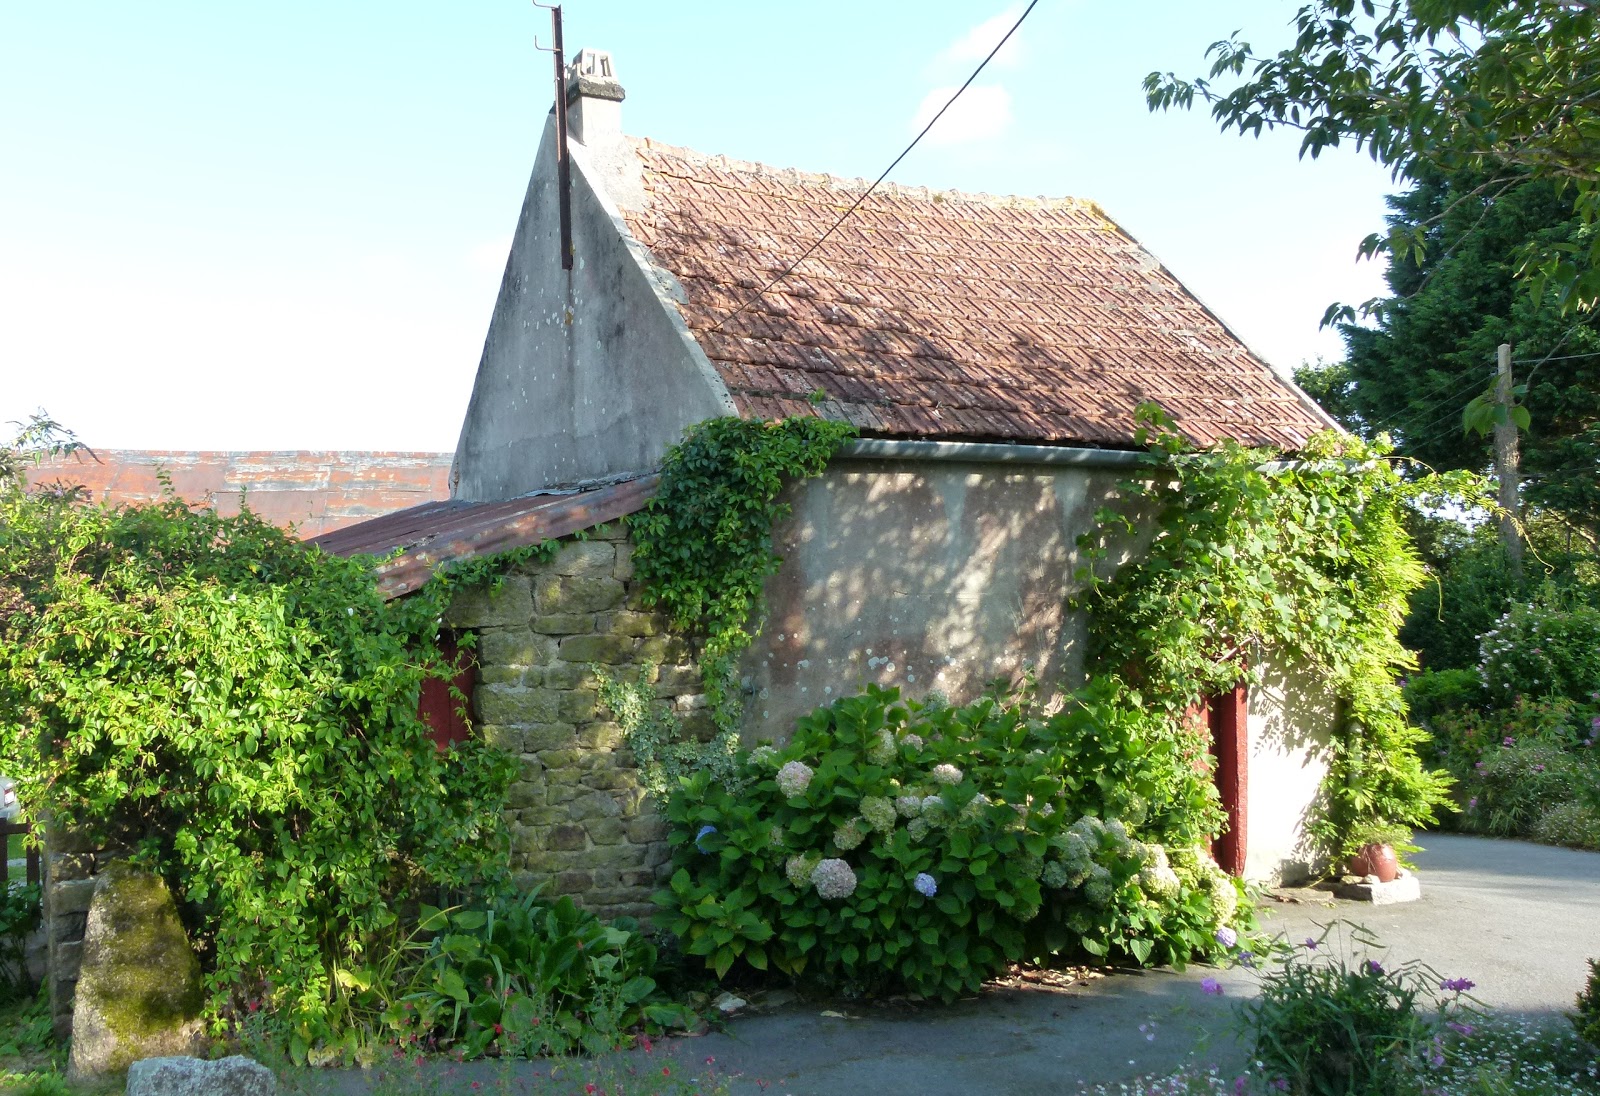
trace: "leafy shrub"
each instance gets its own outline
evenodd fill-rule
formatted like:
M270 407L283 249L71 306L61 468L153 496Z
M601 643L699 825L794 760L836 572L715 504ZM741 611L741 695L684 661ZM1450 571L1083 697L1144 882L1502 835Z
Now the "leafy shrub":
M1600 761L1590 738L1573 745L1575 706L1562 699L1532 701L1521 697L1507 709L1487 712L1457 711L1434 719L1435 747L1442 762L1458 777L1456 825L1461 829L1498 836L1530 837L1544 842L1600 848Z
M30 807L99 843L128 849L166 874L187 913L191 932L205 953L215 1009L242 986L266 985L274 1011L309 1022L328 1017L333 964L366 950L392 918L390 908L446 887L492 884L504 872L502 803L513 765L475 742L438 752L416 708L424 675L441 672L435 644L442 592L386 603L365 562L328 557L246 512L234 518L193 511L175 500L122 510L80 505L67 493L34 493L0 482L0 767L17 778Z
M1427 727L1436 716L1450 712L1481 707L1486 703L1486 693L1480 673L1474 668L1423 671L1412 676L1404 684L1404 695L1411 718L1420 725Z
M27 966L27 940L41 923L41 888L35 884L10 888L0 895L0 1005L30 998L36 988Z
M1330 946L1331 927L1314 946L1291 954L1261 979L1259 995L1244 1005L1243 1013L1251 1037L1253 1057L1266 1076L1286 1080L1288 1091L1309 1096L1385 1096L1406 1089L1418 1066L1437 1056L1442 1017L1457 1023L1473 1010L1462 1005L1460 995L1471 983L1442 980L1429 966L1413 962L1389 970L1377 959L1346 956L1340 940ZM1371 948L1377 943L1357 926L1351 933L1352 942Z
M409 975L409 988L390 997L381 1019L407 1043L478 1057L486 1053L530 1057L565 1054L577 1049L594 1054L613 1049L624 1032L647 1016L662 1021L677 1016L673 1007L654 1001L656 949L628 918L607 926L563 896L551 903L534 894L487 909L440 910L425 907L418 932L432 937L423 945L421 962ZM365 971L361 981L382 990L382 980Z
M741 760L748 773L745 790L737 796L702 772L684 782L669 803L675 871L662 901L672 912L670 928L721 977L740 961L758 970L773 968L836 989L861 992L905 991L948 999L977 987L1011 961L1068 950L1138 962L1175 963L1217 953L1216 929L1236 917L1240 892L1203 849L1220 822L1212 788L1189 743L1166 733L1164 724L1131 706L1113 684L1071 698L1055 715L1037 715L1028 694L994 694L962 708L902 701L897 690L872 687L801 719L787 748L762 747Z
M1502 705L1519 696L1563 698L1576 704L1593 706L1600 702L1600 608L1584 603L1564 603L1554 598L1515 604L1480 640L1481 674L1491 700Z
M1592 958L1588 961L1589 975L1585 988L1578 994L1576 1001L1576 1011L1571 1017L1573 1024L1579 1035L1593 1046L1600 1049L1600 962Z

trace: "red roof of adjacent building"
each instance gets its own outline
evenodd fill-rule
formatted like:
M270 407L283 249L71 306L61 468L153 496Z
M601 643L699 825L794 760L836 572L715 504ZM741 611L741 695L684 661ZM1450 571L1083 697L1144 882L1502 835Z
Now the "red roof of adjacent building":
M260 517L309 537L432 500L448 499L451 453L302 451L212 452L99 450L48 461L29 472L32 483L62 482L87 487L92 500L114 505L150 501L163 497L162 475L166 476L174 494L190 504L215 506L221 514L236 514L244 502Z
M809 259L753 303L745 304L826 232L867 184L738 162L638 139L648 205L623 212L631 231L684 288L679 310L746 417L770 419L809 414L850 421L871 435L1132 447L1134 409L1146 399L1160 403L1197 445L1224 438L1291 449L1332 424L1312 402L1250 351L1154 258L1090 201L1009 198L886 186L873 193Z

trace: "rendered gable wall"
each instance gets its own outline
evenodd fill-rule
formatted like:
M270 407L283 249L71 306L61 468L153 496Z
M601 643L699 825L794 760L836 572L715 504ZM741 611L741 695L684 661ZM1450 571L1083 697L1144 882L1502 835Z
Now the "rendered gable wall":
M594 169L581 144L572 144L572 215L575 262L571 272L561 269L553 123L548 123L539 149L457 448L453 495L466 500L505 500L543 487L652 468L691 423L735 412L732 401L689 336L670 300L674 284L649 269L644 249L627 235L618 211L589 180Z

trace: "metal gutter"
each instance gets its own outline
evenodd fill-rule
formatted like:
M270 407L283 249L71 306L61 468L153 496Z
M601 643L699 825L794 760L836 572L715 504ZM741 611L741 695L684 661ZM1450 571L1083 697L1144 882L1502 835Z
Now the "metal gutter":
M981 463L1121 468L1147 463L1149 452L1144 450L1118 450L1003 443L858 438L844 443L835 455L839 458L851 459L925 460Z

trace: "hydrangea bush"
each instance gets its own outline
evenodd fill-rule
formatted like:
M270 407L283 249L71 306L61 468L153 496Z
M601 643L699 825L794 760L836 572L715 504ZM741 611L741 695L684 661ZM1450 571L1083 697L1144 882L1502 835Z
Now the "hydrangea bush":
M976 988L1013 961L1070 953L1154 963L1179 963L1219 952L1218 929L1242 919L1239 885L1219 870L1206 849L1221 820L1211 783L1192 742L1178 740L1108 684L1069 697L1059 713L1040 714L1029 692L995 693L965 707L904 701L897 690L872 687L801 719L787 748L763 747L743 757L745 791L736 797L703 773L684 781L669 803L675 870L662 900L687 953L702 956L720 978L740 962L760 970L776 969L841 991L905 992L947 999Z
M1569 607L1553 600L1514 604L1480 639L1480 673L1491 703L1504 706L1520 695L1563 698L1579 705L1594 706L1600 697L1600 608L1580 603Z

